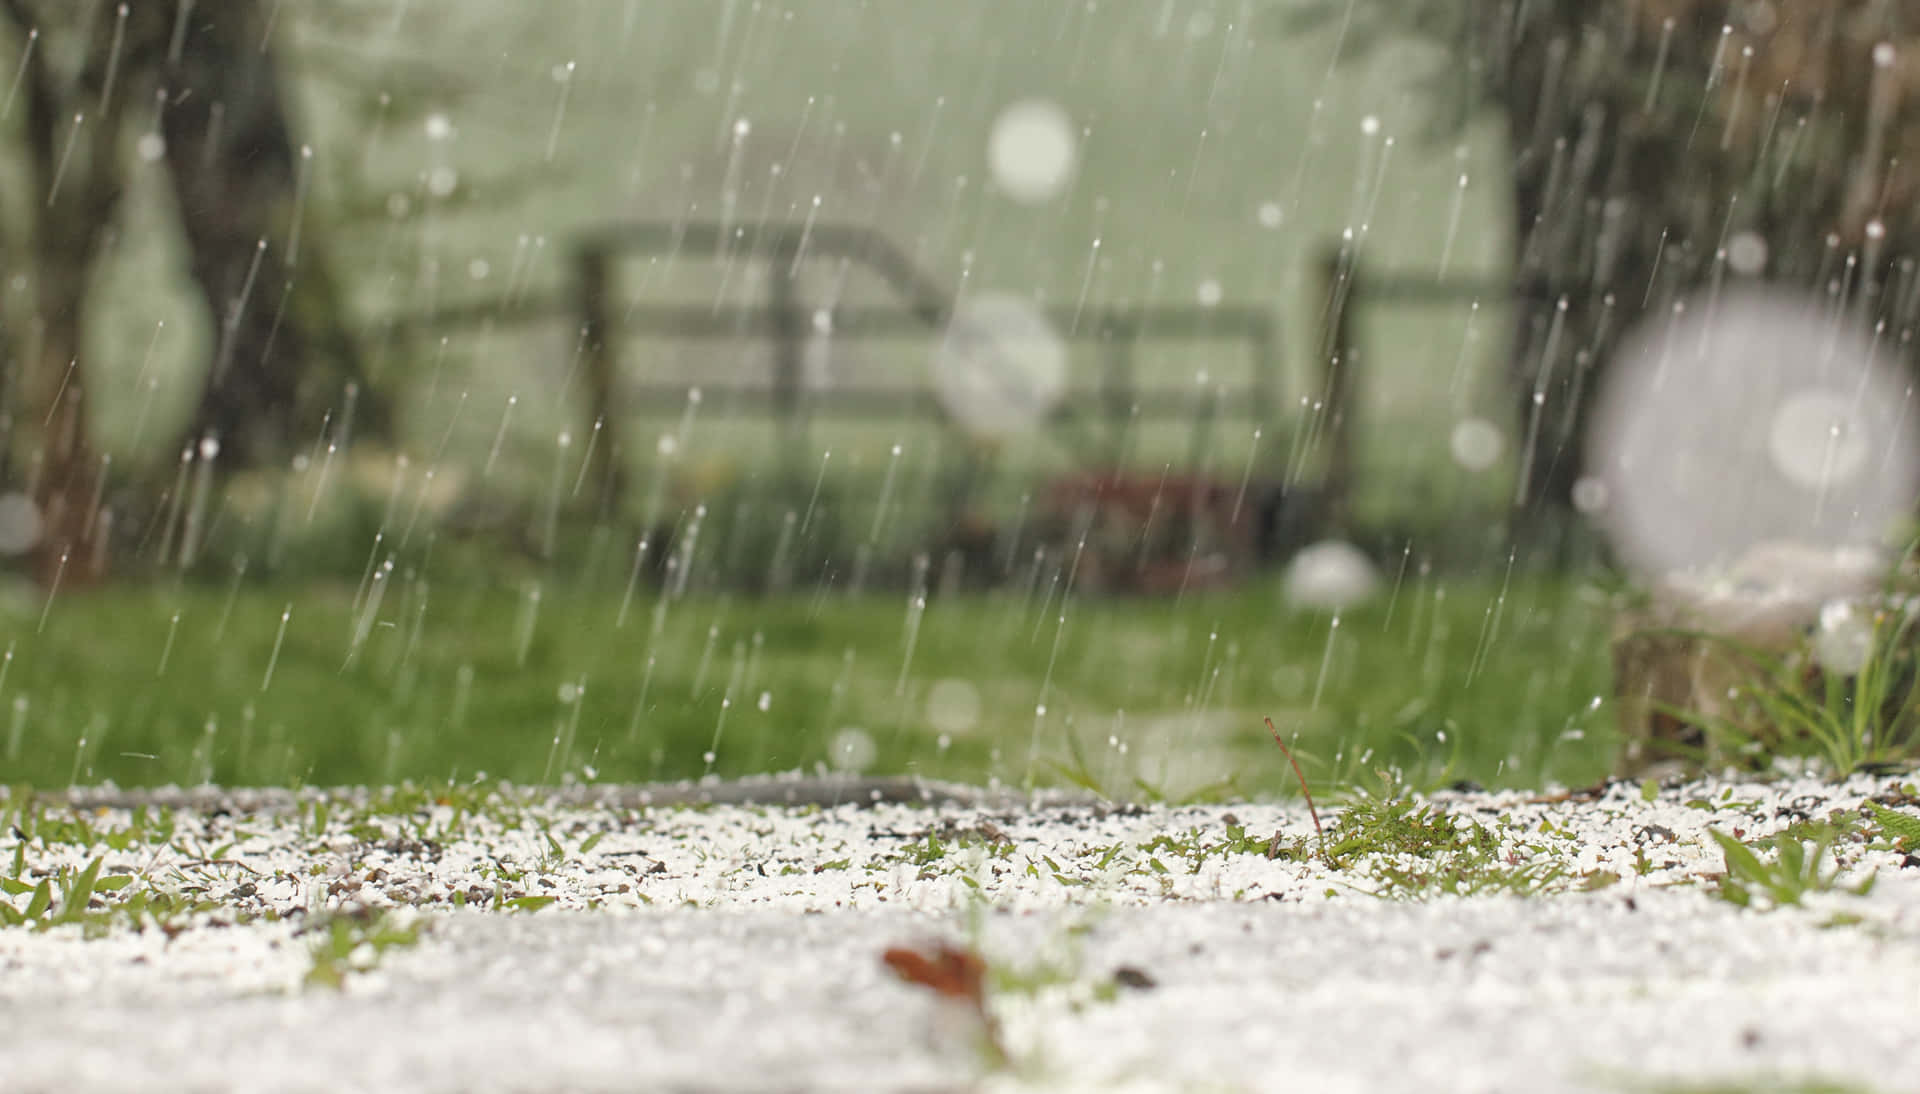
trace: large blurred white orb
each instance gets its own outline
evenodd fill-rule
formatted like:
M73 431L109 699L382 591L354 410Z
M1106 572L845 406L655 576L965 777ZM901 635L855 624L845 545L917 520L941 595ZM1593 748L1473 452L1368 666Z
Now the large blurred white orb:
M967 679L948 677L936 681L930 688L926 702L928 720L934 729L944 734L963 734L975 728L979 721L982 704L978 689Z
M1872 658L1875 634L1872 609L1847 599L1836 599L1823 604L1813 638L1813 652L1820 666L1830 672L1841 675L1855 675L1861 672Z
M12 491L0 495L0 555L20 555L33 548L40 540L43 530L43 524L38 507L29 496L22 492Z
M1474 417L1461 420L1455 426L1450 436L1450 452L1455 462L1467 470L1478 472L1488 470L1498 460L1504 450L1505 436L1498 426L1483 418Z
M877 756L877 747L871 736L863 729L856 727L843 727L834 734L828 744L828 762L834 770L847 773L857 773L865 770L872 765Z
M962 300L932 358L934 391L954 419L976 435L999 437L1028 431L1039 425L1064 395L1067 377L1067 347L1045 314L1028 299L1004 293L986 293Z
M1920 448L1908 382L1891 354L1878 355L1867 334L1833 312L1824 297L1773 290L1726 291L1717 301L1697 298L1685 310L1651 319L1625 341L1600 390L1588 442L1588 467L1602 484L1607 502L1600 515L1622 558L1648 575L1726 566L1759 543L1782 540L1819 548L1880 544L1894 530L1920 491Z
M989 166L993 179L1008 196L1023 204L1038 204L1056 197L1072 179L1077 157L1077 141L1072 121L1064 109L1049 100L1018 101L1004 109L992 125L988 148Z
M1365 601L1377 594L1381 583L1380 575L1372 560L1355 545L1339 540L1325 540L1304 547L1290 560L1282 579L1283 596L1291 606L1316 610L1341 611Z
M1727 263L1734 272L1743 276L1757 276L1764 272L1769 252L1765 238L1754 231L1741 231L1729 239L1726 249Z
M1769 455L1780 472L1796 484L1815 491L1824 485L1848 482L1863 470L1869 457L1865 433L1867 425L1854 399L1828 389L1809 389L1786 396L1774 414L1769 433Z

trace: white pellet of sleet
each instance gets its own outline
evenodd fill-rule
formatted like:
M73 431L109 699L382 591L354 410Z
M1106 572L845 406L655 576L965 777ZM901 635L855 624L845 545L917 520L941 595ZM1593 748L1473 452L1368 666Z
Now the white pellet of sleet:
M1833 781L1711 779L1657 788L1619 782L1593 794L1443 793L1422 801L1496 833L1499 862L1540 871L1544 892L1459 895L1404 889L1381 879L1395 861L1267 857L1268 838L1312 846L1313 825L1303 802L1140 808L1087 804L641 805L630 792L537 801L505 789L475 808L349 793L333 801L320 828L311 801L200 798L169 812L172 834L114 840L135 818L122 806L39 804L33 838L0 831L0 872L20 861L28 882L101 859L101 878L132 877L97 895L88 924L0 929L0 1091L398 1091L1111 1089L1509 1091L1661 1089L1663 1084L1836 1082L1871 1090L1920 1090L1920 862L1882 839L1842 838L1827 862L1837 884L1796 906L1734 905L1717 895L1726 861L1709 828L1752 844L1798 821L1862 815L1869 798L1919 818L1909 774ZM969 1006L894 977L880 957L889 946L973 948L1000 974L987 998L1008 1062L996 1065ZM159 926L105 913L137 891L187 896L208 906ZM370 938L382 930L418 939L381 949ZM339 988L308 982L330 960ZM0 895L25 912L32 892Z

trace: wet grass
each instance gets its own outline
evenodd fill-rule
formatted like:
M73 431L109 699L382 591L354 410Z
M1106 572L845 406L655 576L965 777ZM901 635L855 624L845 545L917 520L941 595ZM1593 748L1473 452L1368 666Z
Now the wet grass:
M1387 773L1402 785L1580 783L1603 775L1614 753L1604 636L1609 610L1601 593L1567 578L1445 580L1408 574L1395 593L1342 617L1285 610L1275 581L1185 598L1062 601L1048 590L930 597L920 610L904 594L803 591L775 599L695 594L674 601L612 583L446 566L432 578L407 570L361 584L162 582L45 595L22 585L0 602L7 644L0 681L0 782L52 787L78 782L326 785L489 776L534 784L570 778L637 781L842 765L978 781L1078 783L1127 799L1298 792L1260 717L1271 714L1316 784L1345 787Z

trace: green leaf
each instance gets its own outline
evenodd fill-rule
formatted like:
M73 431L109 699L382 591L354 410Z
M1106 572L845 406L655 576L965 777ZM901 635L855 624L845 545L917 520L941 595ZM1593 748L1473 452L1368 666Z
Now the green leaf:
M85 912L95 889L104 858L96 856L82 870L64 896L56 922L72 922Z
M600 843L606 832L604 831L597 831L582 842L578 849L579 854L584 855L592 851Z
M536 911L553 903L558 899L554 896L542 895L535 896L529 895L506 900L505 905L512 909L529 912Z
M1715 829L1709 828L1708 833L1721 847L1726 867L1730 876L1749 881L1766 877L1767 871L1763 863L1747 845Z
M99 879L95 885L95 890L102 892L116 892L125 888L135 880L133 875L111 875Z
M29 920L36 920L42 917L50 906L52 899L52 889L50 880L44 878L37 886L25 912L25 918Z
M1920 817L1890 808L1874 801L1867 801L1867 805L1873 813L1883 833L1897 840L1903 852L1920 849Z

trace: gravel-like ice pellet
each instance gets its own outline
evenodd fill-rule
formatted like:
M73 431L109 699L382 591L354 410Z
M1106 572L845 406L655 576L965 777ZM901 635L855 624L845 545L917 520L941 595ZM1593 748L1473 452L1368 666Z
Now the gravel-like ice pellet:
M1736 906L1716 896L1726 864L1709 828L1752 844L1799 822L1861 815L1869 798L1919 817L1907 777L1696 782L1644 793L1626 782L1586 795L1443 793L1424 803L1493 832L1497 866L1540 869L1537 894L1457 896L1392 883L1393 858L1267 857L1266 845L1315 847L1303 803L1146 808L904 791L839 806L759 804L642 805L641 790L596 788L536 802L508 792L443 801L362 791L334 795L320 825L312 795L159 794L135 840L133 798L107 789L27 810L35 821L0 837L0 873L34 886L100 861L100 877L120 878L76 924L0 929L0 1091L887 1089L1618 1090L1665 1082L1827 1080L1879 1090L1920 1090L1920 865L1863 821L1823 864L1834 883L1797 906ZM977 949L998 974L988 1002L1012 1066L994 1069L968 1006L895 979L879 959L888 946L941 943ZM203 906L135 924L124 904L139 893ZM32 891L0 896L25 913ZM338 990L309 982L331 970Z

